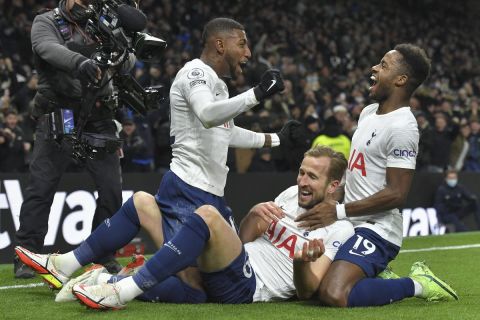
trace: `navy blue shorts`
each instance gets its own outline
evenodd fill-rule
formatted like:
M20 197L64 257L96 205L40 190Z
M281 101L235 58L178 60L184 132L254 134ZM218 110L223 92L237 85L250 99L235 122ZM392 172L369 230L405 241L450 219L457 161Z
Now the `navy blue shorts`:
M339 249L335 257L334 261L341 260L347 261L359 266L363 270L367 277L374 277L385 269L389 262L393 260L398 255L400 248L382 238L375 232L366 228L355 228L355 234L346 241Z
M165 242L169 241L179 230L183 225L187 217L192 214L199 207L203 205L212 205L217 209L229 224L236 228L231 209L227 206L224 197L220 197L187 184L170 170L164 174L155 198L162 214L162 219L164 238Z
M213 273L202 273L202 277L209 301L214 303L231 304L251 303L256 289L256 279L255 274L250 264L248 255L242 246L242 252L227 268Z

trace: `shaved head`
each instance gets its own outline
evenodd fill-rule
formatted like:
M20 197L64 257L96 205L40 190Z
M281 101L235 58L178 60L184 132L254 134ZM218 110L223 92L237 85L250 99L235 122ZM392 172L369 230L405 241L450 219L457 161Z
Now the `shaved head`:
M228 18L216 18L211 20L205 25L202 36L202 40L205 45L210 37L218 35L221 33L231 33L234 29L241 30L245 30L244 26L238 22L232 19Z

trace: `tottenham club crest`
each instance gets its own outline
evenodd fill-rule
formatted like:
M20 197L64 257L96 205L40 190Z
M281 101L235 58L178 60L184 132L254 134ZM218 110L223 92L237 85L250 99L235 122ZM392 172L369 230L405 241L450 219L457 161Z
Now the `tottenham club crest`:
M377 131L376 129L372 132L371 137L367 142L366 145L369 146L374 138L375 137L377 136Z
M187 77L190 79L196 79L204 77L204 71L198 68L194 68L188 73Z

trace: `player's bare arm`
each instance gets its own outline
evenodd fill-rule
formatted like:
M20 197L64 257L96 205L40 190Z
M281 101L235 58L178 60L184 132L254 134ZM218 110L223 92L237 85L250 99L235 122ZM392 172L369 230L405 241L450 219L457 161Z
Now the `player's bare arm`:
M297 297L302 300L306 300L311 298L318 291L321 281L326 273L332 261L324 254L325 250L324 242L320 239L314 239L306 243L303 244L303 248L295 253L293 264L294 272L294 278L293 278L297 293Z
M386 184L385 188L369 197L361 200L351 202L345 205L344 209L347 217L354 217L373 214L376 212L397 208L404 203L409 192L414 173L414 170L408 169L390 167L386 169ZM337 202L327 200L318 204L303 214L298 216L296 221L303 221L298 226L307 228L311 230L329 225L338 219L337 214Z
M243 244L244 243L250 242L261 236L265 232L272 221L276 221L284 217L285 215L282 209L273 202L264 202L256 205L252 208L242 221L240 225L239 236Z

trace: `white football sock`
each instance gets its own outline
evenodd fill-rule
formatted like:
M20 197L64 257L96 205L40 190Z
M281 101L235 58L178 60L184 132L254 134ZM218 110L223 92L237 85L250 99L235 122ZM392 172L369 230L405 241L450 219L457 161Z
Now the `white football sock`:
M132 276L130 276L118 281L115 285L117 286L119 294L120 300L123 303L129 302L139 295L143 293L143 292L134 281Z
M73 252L74 251L70 251L70 252L56 256L54 256L53 260L53 264L57 271L66 276L69 277L76 271L82 267L82 266L78 261Z
M417 297L421 296L423 293L423 289L422 285L418 282L412 279L412 280L414 284L414 296Z

